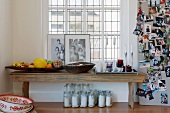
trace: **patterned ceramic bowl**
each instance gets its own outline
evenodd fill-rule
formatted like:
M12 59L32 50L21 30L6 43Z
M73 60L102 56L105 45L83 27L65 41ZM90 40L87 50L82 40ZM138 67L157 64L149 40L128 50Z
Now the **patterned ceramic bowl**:
M0 95L0 108L3 112L18 113L26 112L30 110L32 106L33 100L31 100L31 99L20 96L14 95Z

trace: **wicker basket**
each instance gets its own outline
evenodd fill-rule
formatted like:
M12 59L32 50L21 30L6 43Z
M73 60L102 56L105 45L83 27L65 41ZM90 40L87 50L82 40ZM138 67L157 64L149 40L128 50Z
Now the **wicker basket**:
M94 67L95 64L87 62L76 62L78 63L73 63L65 65L63 67L67 72L76 74L79 73L86 73L87 72Z

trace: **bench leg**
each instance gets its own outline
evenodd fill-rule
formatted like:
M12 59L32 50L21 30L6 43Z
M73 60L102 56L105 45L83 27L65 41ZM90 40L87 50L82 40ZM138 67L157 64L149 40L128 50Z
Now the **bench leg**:
M134 109L134 83L130 82L128 84L129 90L128 103L131 108Z
M23 96L29 98L29 82L23 82L22 86Z

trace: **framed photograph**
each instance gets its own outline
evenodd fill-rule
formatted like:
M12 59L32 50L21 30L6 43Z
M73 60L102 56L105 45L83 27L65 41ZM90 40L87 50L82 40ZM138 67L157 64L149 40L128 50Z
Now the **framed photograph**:
M79 62L90 62L90 35L88 34L65 34L65 51L68 51L65 54L65 62L66 64L70 63Z
M47 49L48 47L47 52L47 58L48 60L52 60L53 61L57 59L61 59L63 62L64 65L65 61L65 48L64 35L62 34L48 34L47 37Z

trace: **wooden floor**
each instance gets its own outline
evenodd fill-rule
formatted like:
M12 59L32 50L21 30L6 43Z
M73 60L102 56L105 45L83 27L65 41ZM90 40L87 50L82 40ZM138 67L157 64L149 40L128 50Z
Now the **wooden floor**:
M97 107L91 108L63 108L63 103L35 103L34 106L35 104L35 109L37 112L38 113L170 113L170 107L156 106L142 106L137 103L135 103L135 108L133 111L128 105L128 103L113 103L113 106L109 108L105 107L106 108L101 108Z

